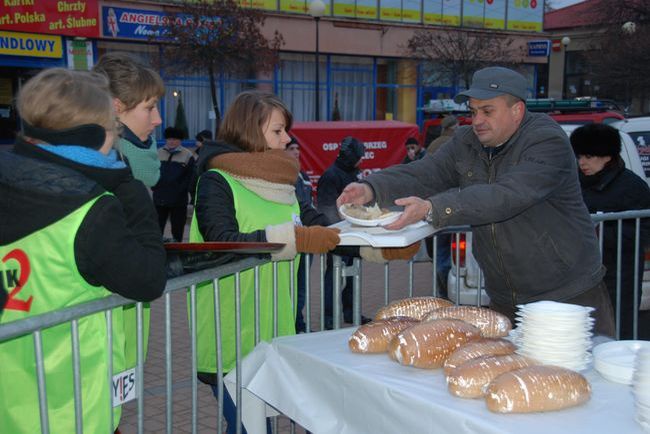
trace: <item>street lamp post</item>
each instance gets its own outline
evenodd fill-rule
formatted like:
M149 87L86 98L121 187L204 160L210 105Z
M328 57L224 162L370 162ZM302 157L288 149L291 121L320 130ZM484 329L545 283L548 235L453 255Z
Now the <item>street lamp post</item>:
M567 84L567 48L571 41L570 37L565 36L561 39L561 43L563 48L563 97L568 99L569 88Z
M315 120L320 121L320 106L319 95L320 91L319 74L319 22L325 11L325 5L322 0L313 0L309 5L309 13L314 18L315 22L316 37L315 42Z

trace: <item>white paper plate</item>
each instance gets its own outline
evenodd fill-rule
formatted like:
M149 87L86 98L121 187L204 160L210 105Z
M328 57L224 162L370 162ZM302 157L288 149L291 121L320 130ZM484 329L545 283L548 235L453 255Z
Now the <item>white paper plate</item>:
M401 211L399 212L395 211L387 213L380 218L374 219L362 219L349 216L345 212L345 205L343 205L339 208L339 212L344 218L344 219L354 225L370 227L377 226L384 226L391 223L395 221L399 218L402 213Z
M594 368L604 377L610 380L626 384L631 384L634 370L635 359L637 351L641 348L650 346L650 342L646 341L625 340L623 341L614 341L601 344L594 347L592 351L594 358Z

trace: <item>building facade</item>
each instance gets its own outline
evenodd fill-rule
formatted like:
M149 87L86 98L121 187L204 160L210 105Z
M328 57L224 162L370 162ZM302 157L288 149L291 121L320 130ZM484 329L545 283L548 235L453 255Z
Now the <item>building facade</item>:
M330 120L336 103L343 120L376 120L391 119L421 123L425 115L422 109L431 100L452 97L460 89L444 80L432 81L421 64L408 57L405 47L416 30L442 32L457 29L475 34L494 32L512 37L523 55L502 61L517 64L520 71L529 79L530 97L545 95L548 56L529 49L532 45L547 40L542 33L544 1L530 0L326 0L324 17L316 21L309 14L309 2L293 0L242 0L242 6L263 9L267 18L262 32L270 38L276 30L281 33L285 42L280 52L280 62L272 73L235 77L220 77L218 85L219 106L223 111L238 92L251 87L268 89L278 94L287 104L298 121L310 121L315 119L316 93L318 88L320 120ZM85 0L48 2L17 0L4 2L0 9L0 103L1 141L8 142L21 125L11 103L22 83L41 69L54 66L89 69L101 54L112 50L128 51L152 64L160 53L160 45L151 36L174 7L174 2ZM161 70L167 90L161 105L163 127L173 124L178 102L182 100L187 116L190 137L201 129L214 129L208 78L199 72L189 71L181 75L170 75ZM316 51L318 55L319 82L316 86Z

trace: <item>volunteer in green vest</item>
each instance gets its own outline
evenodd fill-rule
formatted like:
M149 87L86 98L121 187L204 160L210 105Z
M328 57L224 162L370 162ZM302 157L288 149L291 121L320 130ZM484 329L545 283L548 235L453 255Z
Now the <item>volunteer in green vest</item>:
M0 195L3 205L0 209L0 270L9 294L0 323L7 323L97 299L116 293L135 300L150 301L161 295L165 285L165 257L154 210L145 187L116 156L112 147L118 132L113 105L106 78L93 73L54 68L42 71L23 86L18 96L17 106L25 127L11 152L0 152ZM74 432L79 428L88 433L107 433L116 425L120 409L111 409L112 388L108 378L108 329L103 312L78 319L81 389L82 427L75 426L74 386L70 322L42 330L42 338L47 404L47 417L50 432ZM0 431L10 433L34 433L42 431L37 382L33 336L27 335L0 343ZM124 368L124 337L120 308L113 312L113 377Z
M216 141L204 146L199 161L199 168L209 169L199 177L195 209L190 231L190 241L239 241L285 243L284 248L271 254L271 258L278 261L277 292L277 335L295 335L296 273L298 269L298 253L324 253L334 249L339 241L338 230L317 225L318 221L328 225L327 218L310 207L302 212L296 198L294 185L298 175L299 163L284 152L285 145L291 140L287 133L292 123L292 115L285 106L275 95L258 91L245 91L235 98L225 115ZM199 378L212 386L217 398L217 376L213 284L205 284L197 289L198 330L198 364ZM219 280L222 341L222 361L225 374L235 366L235 321L234 276ZM255 346L254 270L241 273L241 299L242 355L248 354ZM274 335L273 265L269 263L260 267L259 275L260 291L260 310L259 321L260 339L269 341ZM228 433L236 433L236 411L230 395L224 390L224 415L228 425ZM293 261L294 267L290 276L290 265Z
M121 126L119 138L114 146L118 154L118 158L126 163L132 171L134 178L141 181L148 187L152 187L158 183L161 171L156 141L153 135L155 130L162 122L158 107L159 101L163 96L165 91L163 81L158 73L128 53L116 51L102 55L92 71L105 75L109 81L109 86L118 120ZM129 369L137 364L137 325L135 304L124 307L125 347L126 364ZM150 307L145 303L143 312L144 358L147 354L150 317Z

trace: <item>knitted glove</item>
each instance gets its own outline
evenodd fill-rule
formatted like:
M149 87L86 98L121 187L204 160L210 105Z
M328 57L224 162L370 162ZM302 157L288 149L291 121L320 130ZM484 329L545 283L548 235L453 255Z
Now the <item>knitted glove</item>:
M323 227L324 226L312 226L308 227L296 226L295 228L296 250L301 253L315 253L313 254L325 253L335 248L340 241L339 235L340 231L339 229Z
M360 250L360 256L365 260L377 263L384 263L391 260L409 260L417 253L420 247L420 242L417 242L408 246L399 248L383 248L361 247Z

